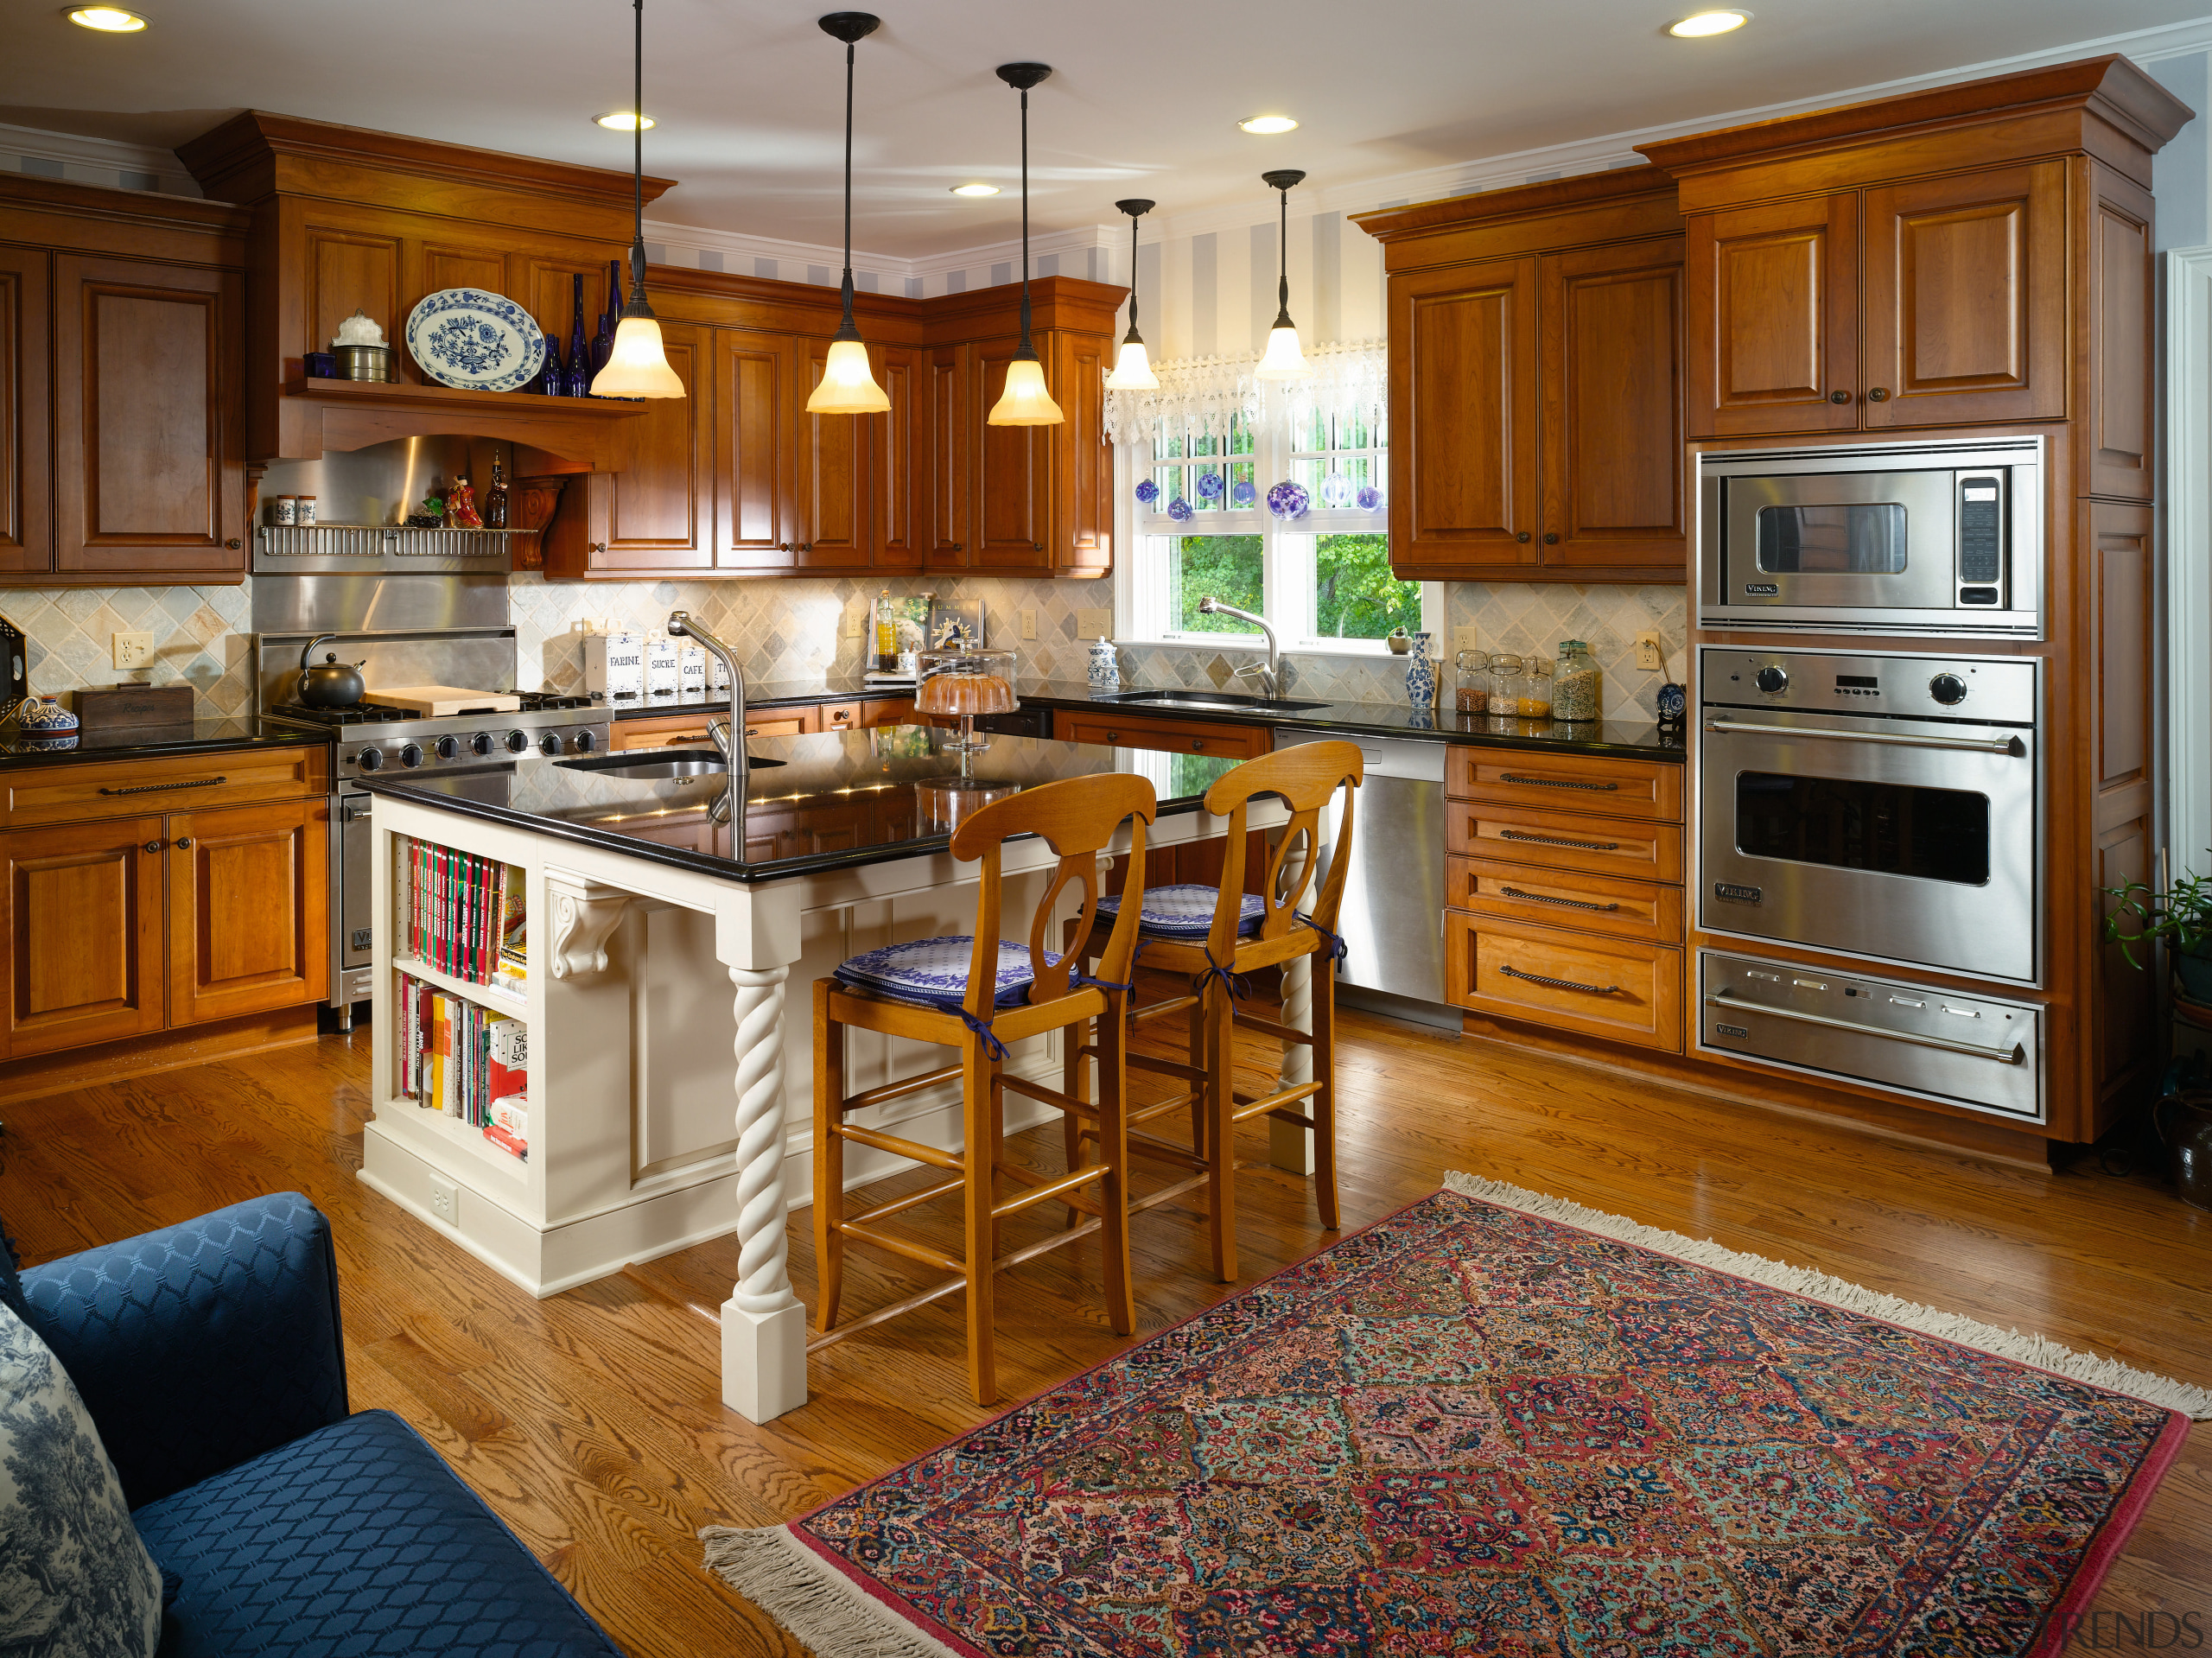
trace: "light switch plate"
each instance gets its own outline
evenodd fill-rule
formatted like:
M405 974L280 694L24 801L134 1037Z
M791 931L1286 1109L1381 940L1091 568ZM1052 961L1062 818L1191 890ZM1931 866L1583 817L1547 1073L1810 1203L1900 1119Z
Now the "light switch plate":
M1077 610L1077 627L1079 637L1089 641L1110 636L1112 630L1112 613L1109 607L1083 607Z
M115 632L111 636L112 665L118 670L130 670L143 666L149 661L154 652L152 633L145 631Z
M1454 629L1453 647L1455 651L1479 649L1478 643L1478 628L1474 624L1459 625Z
M1655 631L1644 631L1634 635L1637 666L1641 670L1663 671L1663 657L1660 634Z
M1020 613L1020 636L1026 640L1034 640L1037 637L1037 612L1033 608L1024 608Z

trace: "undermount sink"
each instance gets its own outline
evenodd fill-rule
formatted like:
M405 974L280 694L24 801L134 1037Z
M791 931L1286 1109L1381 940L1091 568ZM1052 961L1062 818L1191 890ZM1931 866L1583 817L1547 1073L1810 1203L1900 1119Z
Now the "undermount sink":
M564 768L582 770L630 780L675 780L687 782L700 778L726 777L730 769L729 761L719 755L690 755L652 758L629 753L616 753L594 759L558 761ZM753 770L785 765L781 760L754 758L748 762Z
M1264 713L1290 713L1326 706L1323 702L1266 698L1240 694L1173 689L1122 694L1113 699L1116 706L1139 705L1202 710Z

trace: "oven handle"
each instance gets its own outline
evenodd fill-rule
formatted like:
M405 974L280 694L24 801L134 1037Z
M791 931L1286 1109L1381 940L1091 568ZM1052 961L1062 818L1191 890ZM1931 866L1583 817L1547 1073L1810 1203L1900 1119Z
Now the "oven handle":
M1975 738L1955 736L1911 735L1802 727L1782 727L1721 719L1707 719L1704 727L1707 731L1862 742L1879 745L2014 755L2018 740L2014 738Z
M361 804L357 805L349 801L344 801L340 804L339 814L341 823L370 822L372 817L372 810L365 796Z
M1909 1032L1886 1030L1851 1021L1737 999L1724 990L1706 996L1706 1006L1729 1011L1747 1012L1866 1035L1871 1035L2008 1064L2020 1064L2025 1058L2021 1045L2016 1043L2009 1049L1999 1049Z

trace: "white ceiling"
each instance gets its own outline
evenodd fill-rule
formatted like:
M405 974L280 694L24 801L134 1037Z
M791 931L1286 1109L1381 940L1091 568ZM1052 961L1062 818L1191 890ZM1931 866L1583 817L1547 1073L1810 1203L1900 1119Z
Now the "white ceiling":
M1750 26L1716 40L1675 41L1662 30L1691 0L883 0L884 27L860 45L855 238L857 247L910 260L1007 238L1016 231L1017 98L991 72L1000 61L1036 58L1056 71L1032 96L1032 218L1039 232L1112 221L1116 197L1151 196L1166 216L1272 200L1258 174L1297 166L1333 193L1367 180L1884 83L2194 18L2205 0L1757 0ZM153 26L137 36L100 36L67 23L56 0L0 0L0 123L166 147L249 106L571 162L627 168L630 138L592 125L592 115L629 105L631 8L621 0L135 0ZM646 8L646 168L683 181L650 212L657 220L830 245L837 241L842 51L793 0L651 0ZM1251 137L1234 122L1259 111L1292 113L1304 124L1286 137ZM971 178L1010 187L996 199L961 200L948 187Z

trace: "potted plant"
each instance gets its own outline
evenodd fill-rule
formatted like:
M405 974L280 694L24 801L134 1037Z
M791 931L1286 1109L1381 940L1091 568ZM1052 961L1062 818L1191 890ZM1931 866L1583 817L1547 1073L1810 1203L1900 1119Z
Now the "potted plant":
M2145 963L2137 958L2134 947L2162 940L2171 947L2179 995L2183 1000L2212 1008L2212 880L2186 873L2162 893L2132 880L2104 893L2117 902L2106 918L2106 937L2120 943L2130 963L2141 969Z

